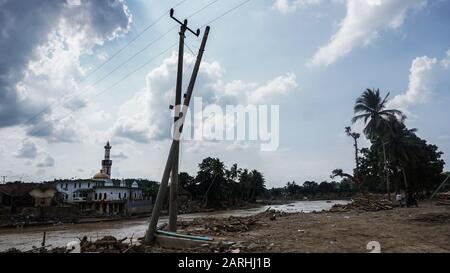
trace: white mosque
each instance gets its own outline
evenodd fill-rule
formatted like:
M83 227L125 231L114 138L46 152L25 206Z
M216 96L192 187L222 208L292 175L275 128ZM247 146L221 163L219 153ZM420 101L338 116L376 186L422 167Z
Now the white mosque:
M102 162L102 169L94 175L92 179L86 180L76 180L57 182L57 190L63 194L65 202L71 204L77 204L82 211L94 210L98 213L107 215L124 214L131 212L135 208L146 206L150 209L151 204L151 200L144 200L142 189L139 188L137 181L133 182L132 186L128 188L123 179L119 185L114 185L111 179L111 171L112 161L110 158L110 151L112 147L108 141L105 147L105 156Z

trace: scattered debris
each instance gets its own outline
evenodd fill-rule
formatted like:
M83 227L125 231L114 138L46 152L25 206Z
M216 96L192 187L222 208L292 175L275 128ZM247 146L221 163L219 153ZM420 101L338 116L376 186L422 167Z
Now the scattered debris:
M229 232L246 232L259 225L260 225L259 220L264 218L268 218L273 221L280 217L286 216L290 214L285 212L275 210L270 208L266 210L266 211L253 216L247 217L237 217L231 216L227 218L196 218L191 221L181 221L178 223L179 227L183 232L191 234L208 234L221 235L225 234Z
M257 219L253 218L243 218L230 216L229 218L220 219L212 218L197 218L192 221L188 222L180 222L181 228L186 231L196 233L213 233L217 235L223 234L229 232L240 232L249 231L253 226L257 224Z
M371 211L391 210L393 208L392 204L388 201L380 200L375 200L364 198L359 198L361 199L356 199L351 202L351 203L343 205L341 204L335 204L330 210L330 212L344 212L352 210Z
M441 206L450 206L450 200L440 200L442 201L438 201L436 204L436 205Z
M441 224L450 223L450 213L430 213L426 214L422 214L418 216L413 219L412 220L420 222L433 223Z
M450 200L450 191L448 192L440 193L436 195L437 198L443 200Z

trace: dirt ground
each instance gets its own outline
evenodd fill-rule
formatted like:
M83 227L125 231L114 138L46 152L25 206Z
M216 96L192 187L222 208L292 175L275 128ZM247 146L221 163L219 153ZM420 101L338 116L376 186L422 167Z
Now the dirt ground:
M341 212L327 212L304 214L304 213L281 215L272 220L268 217L259 217L257 222L250 227L248 231L221 231L211 234L216 239L221 239L236 242L235 251L244 252L317 252L321 253L338 252L369 252L367 245L370 241L380 242L381 252L450 252L450 206L436 206L434 202L420 203L420 208L397 208L374 212L361 212L357 211ZM189 233L206 235L202 229L192 225L186 228Z

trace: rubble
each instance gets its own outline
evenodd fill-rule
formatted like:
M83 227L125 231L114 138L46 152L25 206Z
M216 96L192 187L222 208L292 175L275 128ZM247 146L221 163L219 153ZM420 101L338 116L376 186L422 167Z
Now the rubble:
M212 218L197 218L192 221L188 222L183 221L179 223L180 228L191 233L212 233L216 235L223 234L229 232L242 232L251 230L253 226L257 225L257 219L253 218L243 218L230 216L229 218L220 219Z
M436 203L436 205L441 206L449 206L450 204L450 191L448 192L440 193L436 195L437 199L439 199Z
M191 221L183 221L179 222L179 226L183 231L194 234L203 234L207 233L217 235L222 235L231 232L231 233L240 232L246 232L251 230L256 226L260 225L259 220L264 218L268 218L273 221L280 217L290 214L285 212L274 210L269 208L264 212L248 217L239 217L231 216L227 218L197 218Z
M382 200L374 200L366 198L361 198L359 199L354 199L351 203L343 205L341 204L336 204L328 211L333 212L346 212L352 210L368 211L375 212L373 211L389 210L393 209L391 202Z

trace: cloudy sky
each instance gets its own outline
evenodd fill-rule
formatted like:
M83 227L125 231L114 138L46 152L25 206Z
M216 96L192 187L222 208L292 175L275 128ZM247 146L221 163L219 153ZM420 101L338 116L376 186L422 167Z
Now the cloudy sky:
M269 186L280 186L289 181L326 180L334 168L353 169L352 141L344 134L344 127L350 124L354 99L366 88L380 88L384 94L390 91L392 100L389 106L401 109L408 114L407 126L419 129L419 136L440 147L446 161L450 162L450 126L446 123L450 116L450 0L251 0L242 5L243 0L172 0L168 1L144 0L0 0L0 174L10 180L34 181L65 177L87 178L99 170L105 141L112 140L113 177L140 177L159 180L168 153L171 113L168 107L173 101L176 70L177 27L166 12L176 4L176 16L189 18L189 25L196 28L211 22L211 31L195 94L202 97L204 103L280 105L280 143L278 151L262 152L258 142L208 141L183 141L182 146L181 170L194 174L201 159L208 156L220 157L228 166L236 162L241 167L256 168L265 174ZM188 34L185 63L185 84L191 69L200 39ZM219 17L233 7L237 8ZM360 130L358 123L353 129Z

